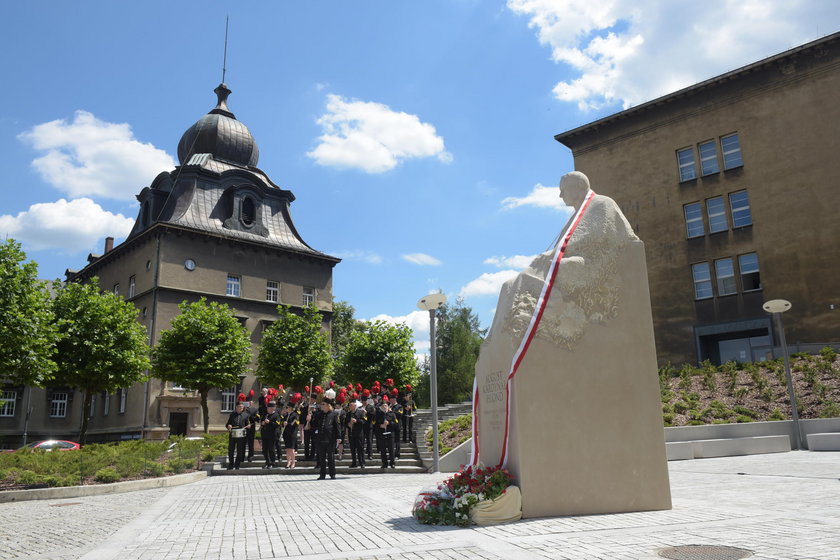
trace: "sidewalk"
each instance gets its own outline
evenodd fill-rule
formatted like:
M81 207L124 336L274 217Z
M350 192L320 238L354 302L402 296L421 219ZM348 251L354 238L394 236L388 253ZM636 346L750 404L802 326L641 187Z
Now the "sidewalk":
M669 511L526 520L496 527L466 529L418 525L409 512L416 493L446 476L441 474L344 476L334 481L316 481L314 476L213 477L190 485L150 491L140 512L124 523L115 518L110 536L92 535L89 545L74 549L68 547L39 551L31 538L28 558L133 559L260 559L283 558L326 559L350 558L367 559L485 558L490 559L548 558L567 559L654 559L661 548L692 544L739 547L755 552L754 559L840 559L840 453L792 452L776 454L674 462L669 463L674 508ZM62 532L62 523L40 523L34 510L27 524L0 527L0 535L11 529L22 539L27 531ZM5 520L25 515L27 504L0 504L0 516ZM94 498L80 498L66 501L83 503L44 511L68 516ZM10 551L0 543L0 558Z

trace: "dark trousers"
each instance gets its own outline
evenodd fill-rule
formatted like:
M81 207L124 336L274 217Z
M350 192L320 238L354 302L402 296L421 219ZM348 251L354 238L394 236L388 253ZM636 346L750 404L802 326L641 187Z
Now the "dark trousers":
M356 465L363 468L365 465L364 433L362 432L356 435L351 434L349 439L351 454L351 465Z
M276 432L263 429L262 434L262 447L265 460L267 465L274 465L276 461L277 441Z
M314 442L312 436L312 430L304 430L304 456L305 460L310 460L316 455L316 451Z
M394 443L394 452L395 458L400 459L400 427L398 426L392 433L392 439Z
M379 442L380 454L383 468L389 466L394 466L394 432L389 430L387 431L379 431Z
M245 432L245 443L247 456L249 460L253 458L255 453L254 448L255 442L255 438L256 428L248 428Z
M320 442L320 440L317 445L317 450L318 460L320 467L320 478L325 478L328 469L330 478L335 478L335 441Z
M402 426L402 441L405 442L413 441L412 437L413 425L413 416L404 416L404 420Z
M366 453L368 459L372 459L372 443L374 432L372 425L368 425L365 429Z
M228 454L228 466L232 466L235 468L239 468L245 454L245 442L246 438L235 438L229 437Z

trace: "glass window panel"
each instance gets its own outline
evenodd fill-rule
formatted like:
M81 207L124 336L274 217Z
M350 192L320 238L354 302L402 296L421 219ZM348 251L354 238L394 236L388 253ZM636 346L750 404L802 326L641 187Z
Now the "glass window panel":
M56 417L61 418L66 417L68 398L68 393L64 392L55 392L52 396L50 407L50 417Z
M708 216L710 233L714 233L727 230L728 228L725 211L725 206L723 197L715 197L706 201L707 212Z
M266 301L275 303L279 301L279 283L275 281L267 281L266 290Z
M315 289L310 287L303 287L303 305L306 306L313 304L315 300Z
M742 287L743 291L753 291L762 289L760 280L760 276L758 260L756 252L738 256Z
M235 406L237 395L237 387L233 386L222 390L222 405L221 412L232 412Z
M15 415L16 391L2 391L0 394L0 403L3 403L0 407L0 417L11 417Z
M735 294L737 291L733 262L732 258L721 259L715 260L715 270L717 282L718 295L721 296Z
M684 210L687 234L687 237L691 238L701 236L705 233L703 221L701 204L699 202L685 205Z
M695 299L702 299L711 298L713 295L709 263L698 263L692 265L692 270L695 292Z
M719 172L719 168L716 151L716 143L712 141L701 143L698 147L700 156L701 171L702 175L707 175Z
M747 191L740 191L729 195L732 218L733 228L748 226L752 224L752 220Z
M227 284L226 295L233 297L240 297L240 292L241 282L239 276L232 275L228 275L227 280Z
M724 169L730 169L742 166L743 164L739 140L737 133L729 136L721 138L721 143L724 165Z
M686 148L684 149L678 150L677 154L680 177L680 181L687 181L696 178L696 169L694 163L694 155L693 148Z
M129 298L133 298L135 296L136 286L136 277L132 275L129 279L128 296Z

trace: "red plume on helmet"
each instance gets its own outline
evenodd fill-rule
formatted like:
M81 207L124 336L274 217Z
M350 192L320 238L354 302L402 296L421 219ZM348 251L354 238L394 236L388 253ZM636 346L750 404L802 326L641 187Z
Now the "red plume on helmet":
M357 392L358 391L362 391L363 389L363 387L361 383L357 383L355 388Z
M368 389L364 389L362 392L362 397L366 399L370 397L371 395L371 391Z
M291 400L291 404L296 404L301 401L302 397L301 393L296 393L292 396Z
M389 400L389 398L387 394L383 396L382 401L382 402L387 403L391 402Z
M343 393L339 393L336 397L336 402L340 404L342 404L345 402L346 398L345 394Z
M285 385L281 384L277 386L278 391L284 391L284 386Z
M391 378L389 378L385 380L385 385L389 387L393 387L394 385L394 380Z
M405 387L406 392L411 392L412 390L412 385L410 384L406 384Z
M375 385L371 390L373 393L378 395L381 391L381 387L379 385Z
M359 398L359 393L357 392L353 392L352 395L353 400L358 400Z
M335 384L336 383L332 380L329 381L329 386L330 388L334 388Z
M348 392L347 388L343 387L339 390L339 394L347 394Z
M305 386L305 391L306 393L310 393L310 386Z
M380 386L381 384L377 379L375 382L374 380L373 386Z
M253 389L252 388L249 392L248 397L252 399L255 393Z
M397 397L399 393L399 392L397 388L393 388L390 393L393 397Z
M319 394L323 393L323 388L320 386L316 385L314 389L314 393Z
M352 384L348 384L346 388L349 390L347 391L351 391L353 390L353 386Z
M239 393L238 397L237 397L239 402L244 402L246 399L246 397L244 393Z

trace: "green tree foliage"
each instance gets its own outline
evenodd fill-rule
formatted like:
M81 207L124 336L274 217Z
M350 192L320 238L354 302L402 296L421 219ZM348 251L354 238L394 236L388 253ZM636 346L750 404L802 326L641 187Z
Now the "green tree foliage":
M341 359L349 343L352 333L359 329L360 321L355 319L355 308L346 301L338 301L333 304L331 332L331 353L334 363ZM341 385L354 381L353 379L345 379L339 376L337 371L334 380Z
M202 297L198 302L182 302L179 306L181 313L172 320L170 329L161 331L159 341L152 353L153 375L163 380L171 381L200 394L205 434L209 432L209 415L207 396L210 389L228 387L240 384L240 376L245 374L251 359L251 346L247 329L241 325L227 305L212 302L208 304Z
M87 429L91 398L97 392L113 393L118 389L146 379L145 373L149 366L149 350L146 330L137 320L137 308L111 292L100 292L97 279L93 278L89 284L70 283L63 286L55 283L56 294L52 305L59 337L56 356L57 370L54 383L59 386L71 387L84 392L83 417L79 442L84 443Z
M19 243L9 239L0 246L0 371L0 375L12 383L43 386L49 381L56 368L54 359L56 332L48 292L44 283L37 280L37 264L31 261L24 263L26 257Z
M286 305L277 307L278 318L264 333L260 344L257 362L257 374L263 383L267 385L283 384L301 391L313 379L315 384L319 384L332 373L332 359L326 334L321 330L323 318L321 314L313 304L305 308L302 315L294 314Z
M470 399L475 373L475 366L486 330L481 330L479 319L470 307L465 305L460 297L454 304L444 304L437 312L436 340L437 346L437 370L438 404L455 403Z
M406 384L416 385L419 379L419 370L415 361L412 330L404 324L394 325L381 321L361 322L357 330L352 333L344 354L338 363L336 369L341 378L361 383L368 388L377 380L384 383L385 379L392 378L400 389Z

